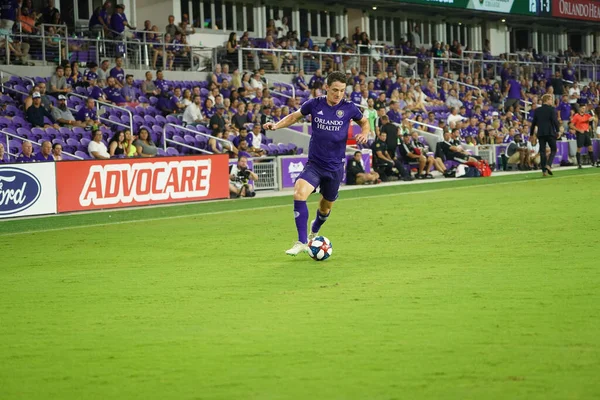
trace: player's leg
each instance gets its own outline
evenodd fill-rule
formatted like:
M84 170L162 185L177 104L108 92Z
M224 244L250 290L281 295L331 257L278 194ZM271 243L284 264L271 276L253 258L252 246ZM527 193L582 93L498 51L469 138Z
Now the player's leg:
M546 173L547 159L548 154L547 151L547 141L546 136L540 136L538 137L539 143L539 149L540 165L542 172L545 176Z
M418 174L419 178L424 178L424 171L426 163L426 160L424 156L422 155L420 155L418 160L419 164L418 169Z
M588 150L588 154L590 161L590 165L593 167L595 165L596 161L594 157L594 155L592 143L591 138L589 133L585 133L585 146L587 146Z
M579 170L580 169L582 168L581 157L581 151L585 146L585 135L581 133L577 133L577 138L576 136L577 142L577 147L576 158Z
M308 181L315 179L309 168L305 168L305 169L296 181L294 188L294 214L296 227L298 236L298 240L293 247L287 250L286 254L294 256L307 251L307 229L309 213L306 201L315 188L318 183L315 185Z
M326 177L320 181L320 191L322 196L316 216L311 225L311 232L309 239L314 238L318 233L321 227L327 220L330 214L333 204L337 198L343 175L343 171L342 170L328 173Z
M547 138L547 142L550 149L550 154L548 157L548 159L546 167L547 172L551 175L553 175L551 168L557 151L556 140L555 136L551 136Z

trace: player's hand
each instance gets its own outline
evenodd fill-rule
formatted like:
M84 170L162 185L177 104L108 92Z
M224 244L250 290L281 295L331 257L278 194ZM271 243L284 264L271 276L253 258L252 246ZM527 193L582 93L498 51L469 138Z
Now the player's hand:
M368 134L366 133L361 133L355 136L355 138L356 142L359 144L366 144L368 140Z
M263 128L266 130L275 130L276 123L270 122L263 124Z

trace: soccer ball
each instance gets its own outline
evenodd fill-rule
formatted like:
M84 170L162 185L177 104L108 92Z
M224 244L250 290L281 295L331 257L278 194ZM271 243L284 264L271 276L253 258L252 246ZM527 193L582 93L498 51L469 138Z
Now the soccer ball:
M323 236L317 236L308 243L308 253L310 257L317 261L322 261L327 259L331 256L332 252L332 245L329 239Z

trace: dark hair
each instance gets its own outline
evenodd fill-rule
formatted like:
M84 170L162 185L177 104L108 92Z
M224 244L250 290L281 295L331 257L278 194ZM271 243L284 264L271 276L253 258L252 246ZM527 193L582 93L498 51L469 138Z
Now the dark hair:
M53 144L52 147L53 150L58 146L60 145L62 149L62 144L59 142L57 142Z
M355 151L354 155L359 154L363 155L362 154L362 152L360 151Z
M63 70L64 69L62 65L60 65L56 67L56 71L61 70Z
M115 141L118 143L119 143L119 136L123 133L124 136L124 131L117 131L111 138L109 141L109 144Z
M339 82L345 84L347 83L346 75L344 73L335 71L329 74L327 78L327 85L330 86L335 82Z
M99 132L102 133L99 129L94 129L96 130L92 130L92 136L93 138L96 134L97 133Z
M131 74L127 74L125 78L128 79L131 77L133 77L133 75Z

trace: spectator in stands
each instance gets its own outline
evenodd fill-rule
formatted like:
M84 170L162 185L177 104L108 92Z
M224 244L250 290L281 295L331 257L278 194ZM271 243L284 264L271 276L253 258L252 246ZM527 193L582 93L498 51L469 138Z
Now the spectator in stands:
M123 68L122 69L123 62L123 58L118 56L115 60L116 65L110 70L109 75L115 78L117 87L121 88L124 86L125 80L125 72Z
M110 65L108 60L103 60L101 63L99 68L97 72L98 76L97 79L97 83L99 87L104 88L107 84L107 79L110 73L109 68Z
M362 160L362 153L359 151L355 151L353 159L348 162L346 172L346 184L349 185L377 184L381 182L381 179L379 179L379 175L377 172L367 173L365 172Z
M201 100L200 96L196 95L193 99L193 103L187 106L183 114L183 121L188 125L196 126L197 125L201 125L205 123L205 120L202 115L201 108Z
M569 100L568 101L575 113L577 113L579 109L579 102L581 91L578 82L574 82L571 86L568 91Z
M140 157L152 157L156 156L158 150L156 146L153 142L150 136L149 131L145 128L141 128L138 134L138 139L133 143L137 150L137 155Z
M562 76L560 71L556 71L556 72L553 78L552 77L548 83L548 86L553 88L554 95L556 101L559 101L564 94L564 84Z
M457 109L463 106L463 102L459 100L455 90L451 89L449 92L448 96L447 96L445 104L450 108L457 108Z
M115 133L112 137L109 142L108 151L111 157L116 157L121 156L125 154L125 135L123 131L120 131Z
M125 82L121 91L121 95L124 97L127 104L133 107L137 106L139 104L136 100L136 91L133 85L134 82L133 75L129 74L125 77Z
M230 32L228 40L226 44L226 60L231 63L235 65L238 61L238 50L239 46L237 40L237 36L236 32Z
M49 141L44 141L41 146L40 152L39 152L34 156L34 160L37 162L44 162L55 161L55 160L52 154L52 143Z
M271 116L272 108L270 105L266 105L262 107L262 112L260 118L260 126L264 126L265 124L270 123L274 121L272 114ZM265 133L264 129L261 133Z
M248 115L246 112L246 105L242 102L240 102L237 107L236 113L233 115L231 120L233 129L239 132L239 131L249 123Z
M246 197L254 197L256 194L252 185L248 181L256 181L260 178L253 171L248 168L248 158L242 155L238 160L237 164L230 167L230 181L229 185L231 197L233 198Z
M58 105L52 108L52 112L51 113L55 121L61 126L68 126L83 127L86 125L76 120L66 104L67 97L62 94L58 96Z
M83 81L87 84L85 85L89 85L89 81L93 79L96 80L98 79L98 75L97 71L98 67L97 63L96 63L92 61L87 64L87 69L84 74L83 77Z
M124 12L126 7L122 4L117 4L115 10L110 19L110 27L115 38L120 39L130 38L134 36L130 33L125 33L125 27L135 31L135 27L133 27L128 23L127 18Z
M63 160L62 151L62 146L61 144L57 142L52 145L52 155L55 161L59 161Z
M110 31L109 22L109 10L111 7L111 1L107 0L101 7L96 8L90 18L89 23L89 27L90 31L97 35L102 31L106 34Z
M20 163L24 163L35 162L35 157L33 153L33 147L31 142L26 140L22 144L21 148L21 152L17 157L16 162Z
M153 80L152 72L151 71L147 71L145 75L145 79L143 83L142 81L141 89L145 96L158 96L160 93L160 91L156 86Z
M55 97L62 93L70 93L71 89L68 84L65 75L65 70L60 64L56 69L55 73L50 79L50 94Z
M223 149L223 147L221 143L218 139L222 139L223 137L223 132L217 129L218 130L213 130L212 135L212 136L208 141L207 146L207 150L208 150L215 154L220 154L227 153L227 151Z
M133 143L136 138L133 136L131 130L127 128L126 127L123 131L125 138L123 143L124 149L124 153L125 157L133 157L137 156L137 149L135 145Z
M54 0L46 0L46 5L43 9L41 15L42 13L42 22L45 24L51 24L53 23L54 15L60 11L58 9L54 7Z
M109 76L107 81L108 85L103 91L106 98L108 102L121 106L122 105L127 105L127 100L122 96L121 89L117 86L117 82L115 78L111 76Z
M35 127L46 127L53 126L58 129L59 125L55 123L53 116L42 106L42 101L40 93L34 92L32 96L33 102L31 106L27 109L26 113L26 117L27 121ZM48 118L53 125L49 124L44 121L44 118Z
M261 148L261 144L266 141L266 137L263 132L264 130L261 124L254 124L252 127L252 136L249 140L249 146L252 151L256 153L260 156L266 155L266 151Z
M86 106L79 109L75 117L77 121L82 122L84 126L89 127L93 127L95 124L96 126L100 124L96 111L95 106L95 101L93 97L89 97L86 102Z
M322 86L325 82L325 80L322 74L322 70L321 69L317 69L315 72L315 73L311 78L309 82L308 87L311 88L315 86L315 83L319 82Z
M169 34L173 38L177 32L178 33L183 34L184 33L179 26L176 25L174 21L175 21L175 17L173 15L169 15L168 20L168 24L165 28L165 32Z
M222 105L218 105L220 106L216 106L216 111L210 119L209 123L209 127L213 130L213 132L217 131L226 132L226 122L223 116L226 108Z
M420 149L415 146L412 142L412 138L408 133L404 133L402 143L399 147L401 156L405 163L418 163L418 174L415 176L419 179L432 179L433 177L429 172L435 161L433 157L428 157L424 154L421 153Z
M298 90L306 91L310 89L306 83L304 75L304 70L300 69L297 74L292 80L292 82L295 86L297 90Z
M8 154L5 153L5 149L3 144L1 142L0 144L0 164L4 163L8 163L10 162Z
M272 50L276 47L274 43L273 36L268 34L265 39L264 46L264 50L261 51L261 56L272 63L273 71L278 71L280 62L279 53Z
M97 80L95 79L90 79L89 82L89 87L88 91L89 93L89 97L93 98L93 99L105 102L107 101L106 97L104 93L101 88L97 86Z
M530 136L527 143L527 147L529 163L529 167L536 170L538 169L541 162L541 157L539 153L540 147L537 135L536 134ZM547 158L551 152L550 148L546 148Z
M24 100L23 108L25 112L32 104L33 102L33 94L36 93L40 94L40 90L39 85L35 85L37 86L32 87L29 93L29 97L28 95Z
M110 158L110 154L109 154L106 146L102 140L103 133L99 130L92 130L92 136L93 140L88 144L88 152L91 157L95 159L101 160Z

